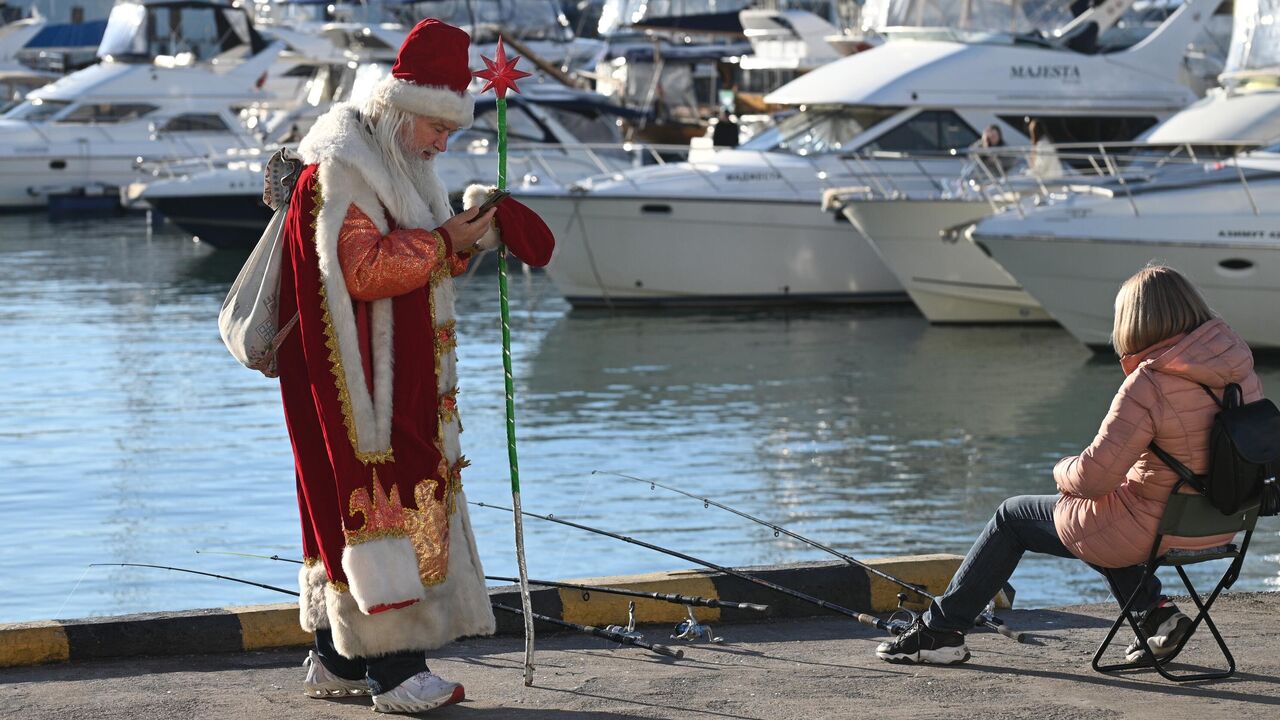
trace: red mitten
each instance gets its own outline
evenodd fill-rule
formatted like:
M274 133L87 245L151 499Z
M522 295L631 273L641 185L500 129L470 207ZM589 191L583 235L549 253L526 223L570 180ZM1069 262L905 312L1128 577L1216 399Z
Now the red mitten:
M544 267L551 258L555 243L554 236L546 224L535 212L512 197L508 197L497 205L495 218L501 233L501 240L511 252L528 265L535 267Z

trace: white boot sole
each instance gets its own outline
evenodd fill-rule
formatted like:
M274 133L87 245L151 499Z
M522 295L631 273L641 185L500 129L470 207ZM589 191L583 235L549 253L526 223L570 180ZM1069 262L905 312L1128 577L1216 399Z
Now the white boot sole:
M328 685L314 685L304 687L304 693L309 697L319 699L365 696L371 694L367 686L363 688L334 684Z
M461 702L465 699L465 691L463 686L457 686L450 695L435 700L412 702L400 702L384 700L380 701L378 696L374 697L374 710L383 713L418 713Z
M958 664L969 660L971 656L967 648L963 647L946 648L935 650L923 650L916 654L894 654L877 651L877 657L885 661L896 664L930 664L945 665Z

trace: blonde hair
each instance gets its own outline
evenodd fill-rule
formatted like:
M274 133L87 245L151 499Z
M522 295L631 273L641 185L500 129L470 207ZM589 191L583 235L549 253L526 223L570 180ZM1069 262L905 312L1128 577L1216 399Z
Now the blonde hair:
M1150 265L1135 274L1123 283L1116 297L1112 344L1118 354L1122 356L1136 353L1161 341L1192 330L1214 317L1212 312L1195 286L1182 274L1170 267L1161 265Z

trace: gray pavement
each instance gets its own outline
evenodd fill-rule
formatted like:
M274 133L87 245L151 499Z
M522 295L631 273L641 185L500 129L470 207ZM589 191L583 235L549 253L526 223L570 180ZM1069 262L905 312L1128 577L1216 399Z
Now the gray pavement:
M1099 605L1004 613L1011 625L1033 633L1038 644L1020 645L985 631L968 636L973 657L967 664L951 667L887 665L873 657L875 634L847 620L832 617L717 626L727 645L685 644L686 658L675 663L634 648L614 648L601 639L563 634L540 638L535 688L522 685L522 640L509 637L458 642L433 654L432 669L467 686L469 701L426 715L449 719L578 720L649 718L742 718L764 720L843 718L1042 718L1052 720L1098 720L1108 718L1280 718L1280 660L1276 656L1280 592L1224 595L1213 613L1240 666L1236 677L1223 681L1174 685L1145 670L1112 677L1093 673L1088 664L1115 606ZM302 650L127 659L0 670L0 719L155 719L316 720L372 717L368 698L332 701L305 698L300 691ZM1174 669L1203 667L1217 650L1207 632L1194 638ZM645 628L649 640L666 642L667 628Z

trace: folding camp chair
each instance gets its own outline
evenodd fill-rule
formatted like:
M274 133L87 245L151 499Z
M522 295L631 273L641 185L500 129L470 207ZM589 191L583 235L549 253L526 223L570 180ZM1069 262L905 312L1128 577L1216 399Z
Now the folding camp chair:
M1222 590L1231 587L1238 576L1257 520L1259 507L1257 502L1230 515L1224 515L1201 494L1182 494L1178 492L1186 480L1180 480L1175 486L1159 525L1142 581L1132 595L1123 603L1121 612L1093 658L1092 667L1098 672L1111 672L1136 668L1153 667L1163 678L1178 682L1227 678L1235 672L1235 661L1209 614L1210 608ZM1188 632L1169 655L1156 659L1132 607L1144 584L1162 565L1175 567L1198 611ZM1202 621L1209 628L1229 666L1225 671L1174 675L1165 668L1183 649ZM1230 565L1206 601L1202 601L1184 570L1183 566L1220 559L1233 559ZM1144 658L1139 661L1105 665L1099 663L1126 619L1133 629L1143 649ZM1171 550L1159 556L1161 541L1167 535L1182 537L1203 537L1242 531L1244 535L1239 545L1232 543L1201 550ZM1115 598L1122 597L1111 573L1104 571Z

